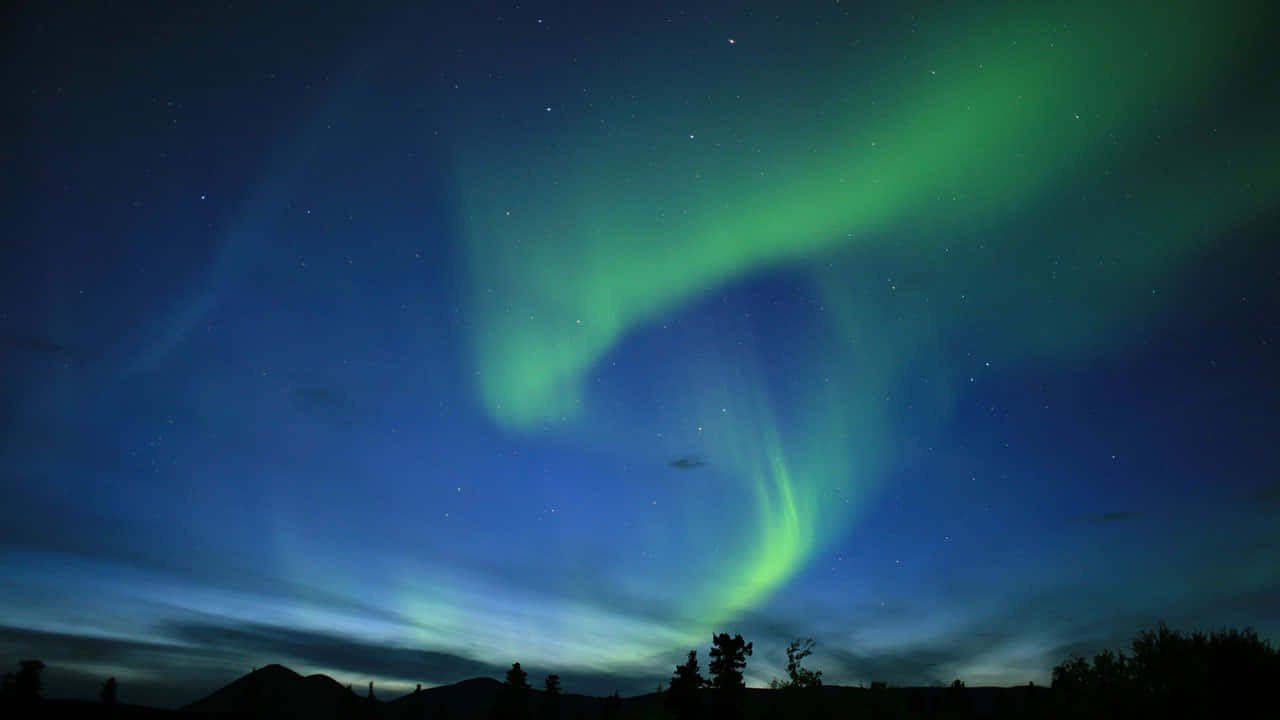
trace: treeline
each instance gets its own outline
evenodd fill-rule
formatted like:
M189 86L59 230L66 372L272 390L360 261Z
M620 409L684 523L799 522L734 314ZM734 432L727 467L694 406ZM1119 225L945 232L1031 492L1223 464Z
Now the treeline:
M747 657L753 653L752 644L744 641L742 635L714 634L709 668L710 678L704 678L700 671L696 650L690 650L686 662L677 666L666 692L660 686L656 695L666 697L661 711L663 716L682 719L706 717L708 712L719 718L739 718L746 690L743 674ZM562 720L560 677L554 674L547 676L535 713L530 710L531 686L521 665L517 661L508 672L491 714L492 720ZM616 691L605 700L597 715L603 720L615 720L635 714L634 701L629 709ZM811 640L802 654L794 648L788 651L789 655L797 655L795 676L799 676L798 664L813 645ZM802 678L818 683L819 673L809 673Z
M677 665L665 691L659 688L657 703L648 696L622 702L613 696L601 715L606 720L742 720L794 718L958 719L978 717L1067 719L1082 718L1202 718L1258 716L1280 716L1280 705L1273 689L1280 684L1280 652L1250 629L1180 633L1161 623L1154 629L1141 631L1132 641L1129 652L1105 650L1091 660L1072 656L1054 668L1051 688L969 688L958 678L945 688L888 688L885 683L872 681L870 688L822 687L822 672L804 667L803 662L813 652L814 640L795 640L786 647L786 678L772 680L769 691L747 690L742 675L754 648L739 635L714 634L706 678L701 673L696 650L690 650L684 663ZM494 720L529 720L519 702L495 706ZM540 706L536 720L559 720L557 700Z
M1131 643L1130 654L1105 650L1090 660L1076 656L1053 669L1054 697L1063 717L1124 718L1143 717L1280 717L1275 690L1280 680L1280 653L1251 629L1180 633L1161 623L1154 629L1140 632Z
M1106 649L1092 658L1071 657L1053 669L1051 687L969 688L959 678L945 688L891 688L874 681L869 688L831 687L822 684L822 672L803 666L815 647L812 639L792 641L786 649L786 677L773 679L768 690L746 688L743 675L754 647L739 634L714 634L705 677L701 672L697 650L690 650L683 663L676 665L667 687L646 695L624 699L616 692L606 698L564 697L559 674L547 675L536 692L520 662L513 664L500 688L471 698L454 707L426 701L432 691L418 691L388 704L375 700L372 682L366 697L358 698L348 685L339 700L315 716L372 720L677 720L761 720L804 719L935 720L984 717L1008 719L1131 718L1280 717L1275 689L1280 681L1280 652L1250 629L1180 633L1162 624L1137 634L1127 652ZM22 660L16 673L5 674L0 692L0 717L46 716L49 705L41 701L41 661ZM127 712L116 704L118 688L114 677L102 683L100 710L81 716L132 716L148 709L135 707ZM244 707L235 714L262 715L256 708Z
M1274 691L1280 684L1280 651L1251 629L1185 633L1174 631L1162 622L1155 629L1140 631L1131 642L1129 653L1104 649L1091 660L1074 656L1053 668L1051 688L969 688L958 678L945 688L893 688L872 680L870 689L822 686L822 672L804 667L803 662L813 652L814 640L795 640L786 647L786 677L772 680L769 691L749 691L742 677L753 646L740 635L713 635L707 678L701 674L696 650L690 650L685 661L677 665L665 691L659 688L660 703L649 701L649 696L621 702L615 693L603 710L603 719L654 720L771 720L784 718L957 719L980 717L1062 719L1280 717L1280 704ZM495 706L494 720L530 720L524 706L512 696ZM558 677L554 695L548 687L547 698L557 698L540 705L536 720L559 720ZM504 689L513 684L510 672Z

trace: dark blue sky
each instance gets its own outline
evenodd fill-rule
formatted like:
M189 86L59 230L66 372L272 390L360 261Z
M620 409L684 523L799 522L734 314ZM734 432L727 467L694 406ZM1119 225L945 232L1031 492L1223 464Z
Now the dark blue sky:
M467 8L170 7L24 4L5 22L5 253L0 279L0 472L0 662L43 658L49 694L92 697L106 675L120 679L122 701L182 705L267 662L395 690L499 673L518 660L535 676L559 671L567 692L647 692L715 631L741 632L756 644L747 679L758 686L783 673L787 640L815 637L813 664L833 684L1042 683L1066 656L1119 646L1161 618L1182 629L1252 625L1265 637L1280 637L1277 428L1280 267L1277 254L1280 102L1261 30L1277 20L1264 3L1057 8L817 2L779 5L469 3Z

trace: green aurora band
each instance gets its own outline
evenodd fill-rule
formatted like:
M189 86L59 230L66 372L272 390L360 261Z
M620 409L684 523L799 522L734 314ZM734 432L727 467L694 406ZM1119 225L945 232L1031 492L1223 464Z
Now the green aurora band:
M622 87L643 101L602 103L522 142L499 146L480 136L459 144L456 164L471 271L470 319L479 397L496 423L514 432L574 432L602 418L600 398L586 394L586 379L607 352L627 336L752 273L804 267L822 291L824 321L834 337L799 363L808 369L772 391L804 402L784 419L746 353L726 351L690 373L686 417L708 418L696 436L718 471L744 485L755 508L755 526L713 565L691 603L689 639L761 602L855 515L859 493L871 485L894 417L884 398L958 333L977 338L1013 363L1079 364L1128 340L1164 305L1155 288L1170 288L1220 234L1275 208L1278 119L1214 115L1219 96L1243 76L1269 22L1265 4L1106 3L1011 3L1002 10L939 11L911 31L776 66L774 57L751 58L749 38L724 51L739 54L688 93L668 87L674 60L638 64L636 77L603 76L593 94ZM954 402L954 378L934 384L939 408ZM1216 133L1204 136L1205 117L1215 117Z

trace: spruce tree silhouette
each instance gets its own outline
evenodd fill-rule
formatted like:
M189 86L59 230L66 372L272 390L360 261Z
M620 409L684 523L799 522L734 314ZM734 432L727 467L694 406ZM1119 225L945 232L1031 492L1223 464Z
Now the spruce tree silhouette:
M710 652L711 661L709 667L712 678L711 685L720 690L734 690L744 688L743 674L746 664L746 657L752 655L752 643L746 643L740 634L732 636L726 633L713 635L713 646Z
M114 706L117 701L117 696L118 686L115 677L109 677L104 683L100 695L102 703L107 706Z
M521 667L520 662L515 662L506 674L506 680L496 699L493 716L498 720L526 720L528 716L527 701L528 694L531 687L527 679L527 674Z
M752 643L746 643L740 634L732 636L726 633L713 635L713 646L710 652L711 660L709 667L712 677L712 685L716 692L717 716L723 720L731 720L741 717L741 707L745 689L743 674L746 664L746 657L752 655Z
M28 709L23 712L33 712L28 708L40 700L40 672L45 669L45 663L37 660L23 660L18 663L18 673L5 673L3 689L0 689L0 700L6 706L15 706Z
M666 701L668 713L677 718L690 719L700 716L701 706L699 691L709 683L701 676L695 650L690 650L686 663L676 666L674 675L669 684Z
M40 700L40 690L42 686L40 678L40 674L45 670L45 663L37 660L24 660L18 664L18 678L14 685L14 691L18 691L18 701L31 702Z
M354 691L352 686L349 682L346 687L339 702L336 714L339 720L355 720L359 715L359 708L360 702L357 695Z
M20 662L18 672L5 673L0 687L0 706L27 706L38 701L41 687L40 672L46 667L40 660L26 660Z
M538 720L559 720L560 716L561 684L559 675L549 674L544 681L544 694L537 715Z
M621 716L622 702L619 693L615 690L613 694L608 697L603 707L602 716L604 720L616 720Z

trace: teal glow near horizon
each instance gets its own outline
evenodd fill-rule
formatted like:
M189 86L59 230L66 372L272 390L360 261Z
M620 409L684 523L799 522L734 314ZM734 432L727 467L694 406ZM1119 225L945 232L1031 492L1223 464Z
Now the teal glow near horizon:
M49 662L51 694L97 698L106 672L168 704L183 705L255 666L278 662L406 688L502 674L518 660L533 678L562 673L566 692L644 694L715 632L740 632L756 645L748 680L758 686L783 673L788 640L815 636L814 665L831 684L1040 684L1067 654L1117 646L1160 617L1179 627L1249 625L1276 637L1277 462L1278 264L1280 97L1268 31L1280 21L1276 2L799 2L782 3L369 6L315 8L301 24L289 8L150 9L25 7L6 56L25 84L16 130L19 198L0 320L0 358L8 372L0 551L9 574L0 647Z

